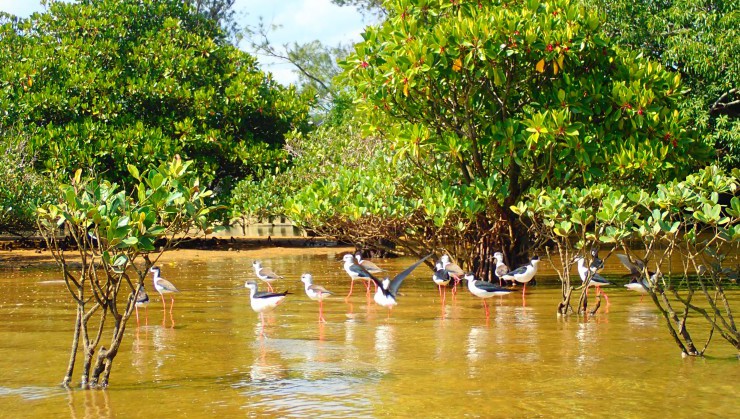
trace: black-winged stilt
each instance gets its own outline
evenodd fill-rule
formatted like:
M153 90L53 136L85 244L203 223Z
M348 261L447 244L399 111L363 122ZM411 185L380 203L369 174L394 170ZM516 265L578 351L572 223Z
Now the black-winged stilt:
M171 300L170 313L171 315L174 303L174 293L179 293L179 290L175 286L175 285L161 277L160 274L161 271L159 267L154 266L149 269L153 274L153 284L156 290L160 295L162 299L163 307L163 311L166 311L166 306L164 294L170 294Z
M312 300L319 302L319 321L322 322L326 322L326 321L323 315L323 300L333 294L332 292L321 286L313 284L313 276L309 273L304 273L301 277L301 281L304 282L306 295Z
M474 295L482 299L485 309L486 317L489 317L489 310L485 300L494 296L501 296L510 294L512 290L500 287L492 283L475 279L474 275L471 273L467 273L464 277L467 281L469 291Z
M440 260L442 263L443 267L454 280L453 293L456 294L457 286L465 273L457 264L452 262L449 255L445 254L441 256Z
M444 304L446 297L446 288L452 279L447 270L443 268L443 264L440 260L435 265L436 269L434 273L433 272L432 280L438 287L439 294L442 302ZM446 287L443 292L442 287Z
M633 291L638 292L641 296L640 302L642 302L645 294L648 294L649 283L644 279L640 281L631 282L624 285L627 289Z
M596 295L602 294L605 298L608 305L609 304L609 300L607 295L601 290L601 287L613 285L613 284L597 273L593 272L590 267L586 267L585 260L581 255L574 260L578 263L578 270L582 283L586 281L589 275L592 275L588 286L591 287L592 286L596 287Z
M364 281L377 280L369 271L357 263L356 263L355 259L352 254L346 254L343 256L344 266L343 264L345 270L351 279L351 285L350 290L348 294L345 298L345 301L347 301L351 295L353 291L354 280L362 280ZM369 283L366 283L367 290L369 293Z
M391 309L397 304L396 297L400 286L403 281L411 272L428 258L432 255L430 254L422 258L400 273L395 276L392 280L386 277L382 282L375 277L371 277L378 287L373 300L379 305Z
M281 304L289 292L287 290L281 293L269 292L259 292L257 282L249 280L245 284L246 288L250 289L250 304L252 309L259 314L262 327L262 331L264 331L264 312L268 312L276 308L280 304Z
M371 273L378 273L385 271L372 262L368 260L362 259L362 253L358 251L355 256L357 263Z
M637 292L642 295L640 301L642 302L644 298L644 295L648 294L650 289L654 286L659 279L663 277L661 272L651 274L649 279L644 278L644 277L640 280L634 278L631 282L624 285L629 290Z
M255 271L256 276L261 280L267 284L269 291L273 291L271 283L279 279L283 279L283 276L278 275L269 268L262 266L261 261L257 260L253 262L253 267Z
M509 272L509 268L504 261L504 257L502 252L495 252L493 257L496 264L495 270L494 272L495 276L499 279L499 285L502 286L503 282L502 276Z
M620 262L631 272L627 275L634 281L645 278L645 263L641 260L636 258L631 260L627 254L617 254L617 258L621 261ZM654 275L654 272L648 270L647 275L652 276Z
M539 262L539 258L536 256L531 259L530 263L524 266L518 268L503 275L502 279L509 281L515 281L524 284L523 292L522 295L524 296L526 289L526 284L531 281L534 277L537 271L537 266Z
M148 316L146 311L149 301L149 297L142 284L138 289L138 291L134 299L135 309L137 322L137 326L141 325L140 324L138 309L139 307L143 307L145 310L145 325L148 325Z
M604 268L604 262L598 255L598 248L596 247L592 247L591 252L592 261L590 265L590 268L592 272L597 273L601 272Z

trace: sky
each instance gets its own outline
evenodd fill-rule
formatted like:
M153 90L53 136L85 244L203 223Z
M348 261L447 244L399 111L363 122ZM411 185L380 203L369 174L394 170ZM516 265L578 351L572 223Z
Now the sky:
M241 26L256 26L261 16L267 25L278 25L282 26L271 34L273 45L292 44L293 42L304 43L318 40L327 45L334 46L340 43L344 44L359 41L364 27L367 23L356 9L349 7L340 7L332 4L330 0L235 0L234 9L237 14L237 19ZM44 9L39 0L0 0L0 10L21 17L27 17L34 12L43 12ZM297 78L290 65L257 55L263 70L272 72L275 79L284 84L294 83ZM246 42L242 42L242 47L246 49Z

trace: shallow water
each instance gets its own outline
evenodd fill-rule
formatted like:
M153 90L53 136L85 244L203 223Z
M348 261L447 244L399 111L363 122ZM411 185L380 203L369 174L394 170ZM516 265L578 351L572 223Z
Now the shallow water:
M620 287L609 290L610 308L590 317L559 318L554 314L559 298L559 287L543 278L538 286L528 287L525 307L520 294L491 299L491 318L486 319L481 301L462 288L455 299L448 293L444 306L430 278L432 273L422 265L403 283L399 305L390 315L366 296L359 282L349 303L343 302L350 285L337 256L340 249L317 249L296 251L267 249L255 252L172 262L162 257L162 275L182 289L175 301L173 321L162 313L161 300L146 282L152 299L147 312L148 324L137 327L132 316L122 349L115 361L110 388L105 391L64 390L58 386L66 366L75 311L56 270L0 271L0 417L112 417L176 415L194 417L214 416L409 417L550 417L554 416L683 417L732 417L737 414L740 367L733 350L717 336L706 359L682 359L651 303ZM255 279L250 262L256 257L285 277L275 288L294 292L283 305L265 317L264 336L258 316L250 310L245 280ZM338 294L325 303L326 324L318 324L318 304L305 297L299 277L302 272L312 272L316 282ZM375 261L395 274L412 262L408 259ZM732 304L738 311L738 295L732 294ZM79 380L78 368L73 383Z

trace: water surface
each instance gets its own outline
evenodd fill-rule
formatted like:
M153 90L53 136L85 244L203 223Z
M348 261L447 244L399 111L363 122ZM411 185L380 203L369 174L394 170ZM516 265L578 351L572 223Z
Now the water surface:
M341 249L267 249L255 252L204 254L191 258L161 259L162 275L182 289L175 300L173 321L162 313L161 299L146 282L152 301L147 311L148 325L137 327L133 316L106 391L63 390L58 386L67 364L75 310L56 269L0 270L0 417L88 417L175 416L392 417L550 417L555 416L658 417L731 417L737 415L740 366L731 347L716 337L705 359L682 359L651 303L624 289L609 289L610 307L593 316L560 318L554 314L559 298L559 287L543 278L537 287L528 287L525 307L520 294L491 299L491 317L486 319L482 303L464 288L442 305L428 269L422 265L403 283L399 306L391 313L375 304L358 282L349 303L343 302L350 285L338 256ZM255 257L287 278L278 282L276 288L293 292L285 303L265 318L264 332L258 316L251 311L245 281L255 278L250 264ZM310 271L317 282L338 294L325 303L326 325L318 322L318 304L305 298L299 276ZM394 274L404 269L412 259L375 260ZM732 303L738 311L738 295L732 294ZM76 369L73 384L80 379Z

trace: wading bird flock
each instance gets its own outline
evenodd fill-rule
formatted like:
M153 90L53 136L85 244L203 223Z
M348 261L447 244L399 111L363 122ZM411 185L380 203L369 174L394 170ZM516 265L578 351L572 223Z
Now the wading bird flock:
M511 294L517 283L523 284L523 297L528 283L536 276L539 259L536 255L527 265L510 270L504 262L504 258L502 252L496 252L493 257L495 264L494 274L498 280L498 284L481 280L476 280L473 274L465 272L446 255L442 255L435 265L432 281L437 286L443 305L446 298L446 289L452 284L453 298L456 294L458 284L464 279L471 294L482 299L487 319L490 315L486 299ZM354 281L364 281L368 296L371 291L371 284L375 285L374 301L380 306L391 309L398 304L399 289L406 277L432 255L425 256L392 278L385 276L383 280L375 276L386 271L369 261L364 260L359 252L354 256L348 253L342 258L344 270L350 278L350 290L344 301L351 297ZM253 261L255 276L267 285L269 291L259 291L257 282L253 280L247 281L244 286L250 290L250 306L258 314L264 325L264 313L273 310L284 301L289 292L274 292L272 283L284 277L263 266L260 261ZM608 297L600 288L613 285L598 273L604 266L604 262L599 258L597 250L591 250L592 262L588 267L584 257L580 256L573 259L573 263L577 263L579 276L587 287L595 286L597 295L603 295L608 305ZM644 279L645 267L644 262L631 259L626 255L620 254L616 256L631 273L627 274L633 279L624 287L644 295L659 276L649 271L649 279ZM326 322L323 313L323 300L334 294L322 286L313 283L313 276L309 273L304 273L301 277L307 297L319 303L319 322ZM159 267L154 266L150 270L153 275L153 285L161 297L164 311L166 311L165 294L171 294L170 316L174 305L173 294L179 292L175 285L163 278ZM135 302L138 326L138 307L146 307L150 299L142 287L136 297Z

